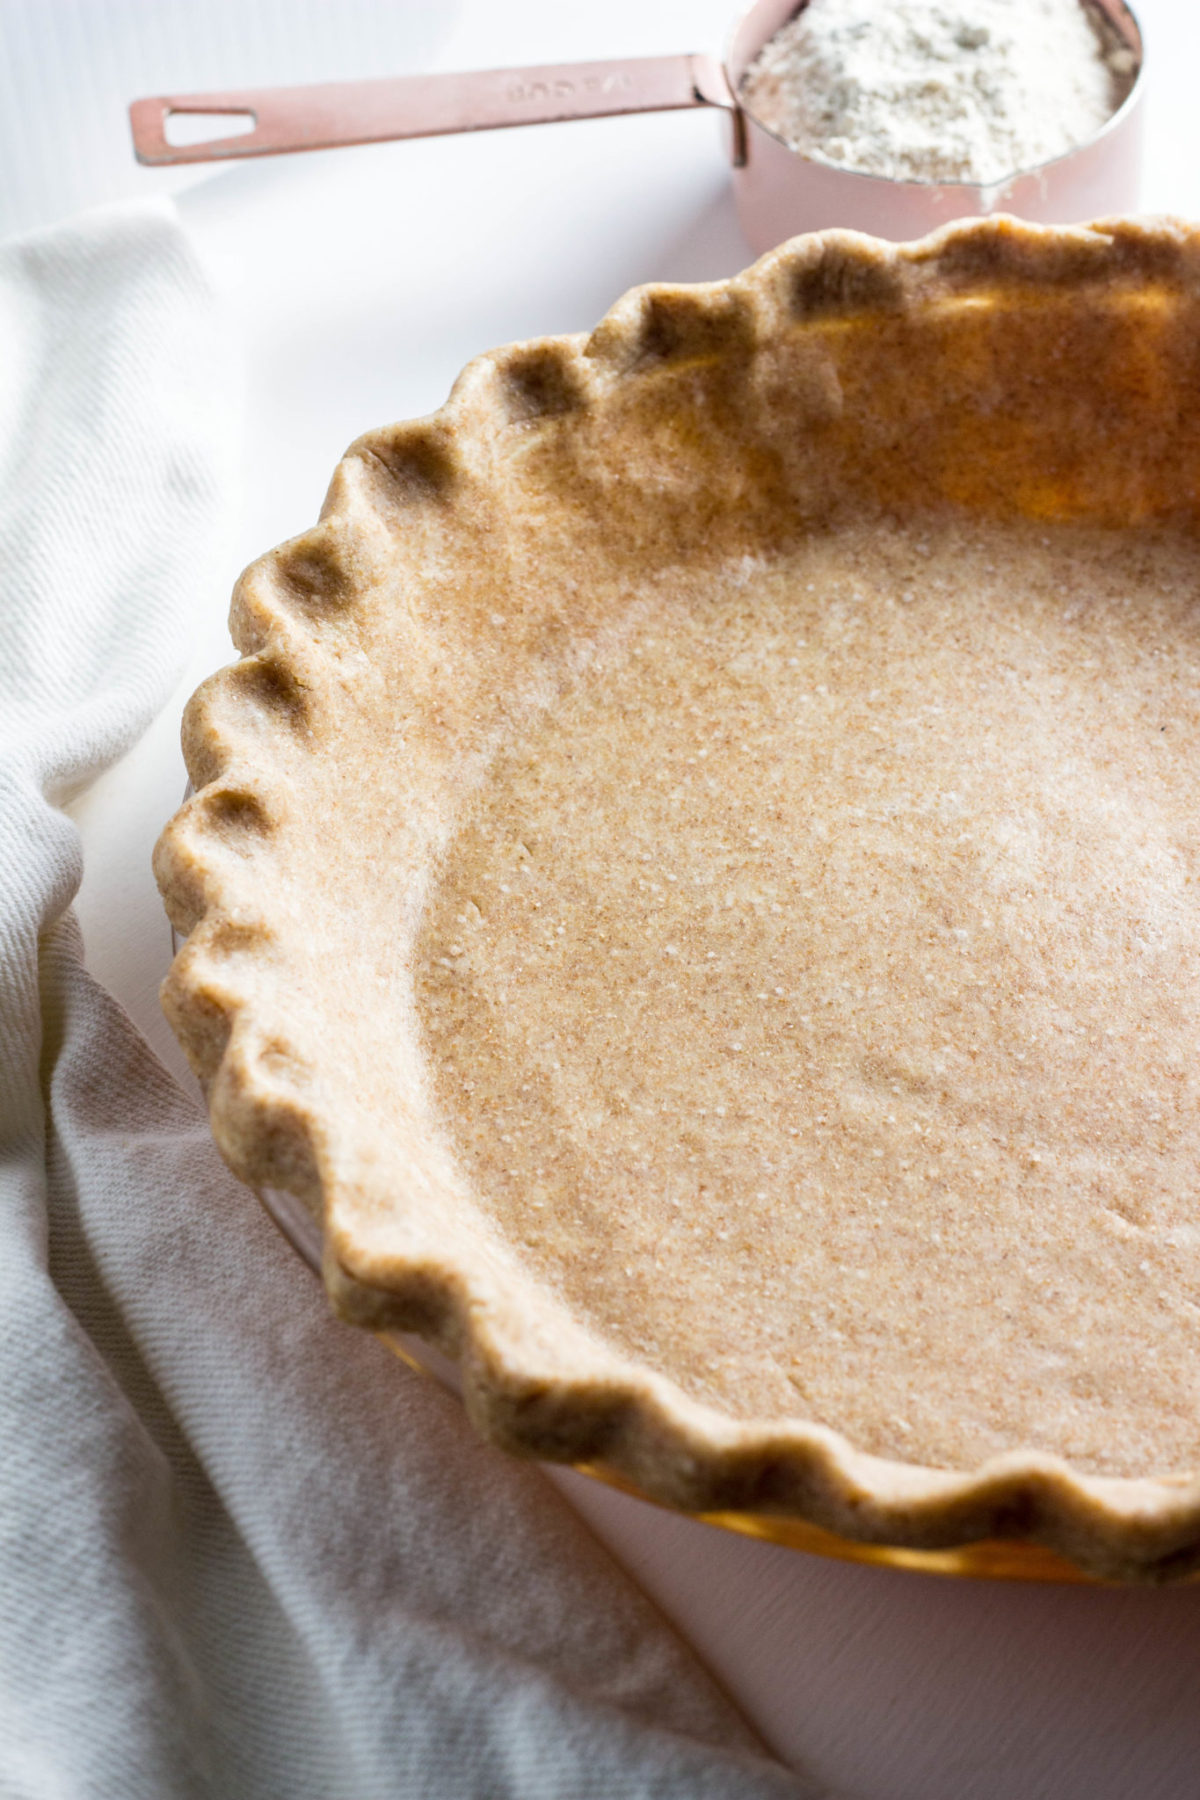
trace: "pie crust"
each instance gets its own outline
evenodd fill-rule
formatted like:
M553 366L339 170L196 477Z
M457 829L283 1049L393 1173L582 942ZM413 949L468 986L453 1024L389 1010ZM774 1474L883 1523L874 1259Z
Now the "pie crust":
M217 1146L242 1180L296 1194L323 1223L327 1286L347 1320L421 1333L460 1361L467 1408L486 1435L520 1454L599 1465L676 1508L787 1514L856 1541L933 1550L993 1537L1036 1541L1102 1578L1170 1581L1200 1564L1200 1230L1192 1197L1200 913L1193 919L1188 777L1199 740L1200 236L1170 222L1045 229L994 218L899 248L840 231L793 241L728 283L635 290L590 335L508 346L469 365L441 413L364 436L339 464L318 526L248 569L231 611L241 662L207 681L187 708L183 742L195 793L162 835L155 868L182 946L163 989L167 1015L206 1088Z

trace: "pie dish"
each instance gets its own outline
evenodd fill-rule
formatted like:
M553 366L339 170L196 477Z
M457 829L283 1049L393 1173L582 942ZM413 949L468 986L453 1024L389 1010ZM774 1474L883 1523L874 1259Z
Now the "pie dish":
M162 835L155 867L182 946L163 990L167 1013L207 1091L215 1141L239 1177L298 1196L322 1223L327 1287L347 1320L422 1334L460 1361L467 1409L490 1438L521 1454L600 1465L670 1506L791 1516L855 1541L936 1550L991 1537L1030 1541L1108 1579L1175 1580L1200 1564L1199 868L1191 817L1200 732L1200 237L1183 226L1114 221L1068 231L990 219L899 247L836 231L794 241L730 282L628 294L591 335L510 346L471 363L440 414L363 437L337 468L319 525L250 567L235 593L231 627L243 660L205 683L186 711L183 742L195 793Z

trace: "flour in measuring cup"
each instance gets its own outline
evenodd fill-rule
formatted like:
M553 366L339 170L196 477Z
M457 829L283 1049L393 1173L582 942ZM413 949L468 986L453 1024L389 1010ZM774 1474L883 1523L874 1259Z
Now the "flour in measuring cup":
M1077 0L811 0L768 42L742 80L740 97L751 114L796 149L833 165L892 178L990 184L1059 155L1092 136L1123 102L1136 74L1136 60L1106 18Z

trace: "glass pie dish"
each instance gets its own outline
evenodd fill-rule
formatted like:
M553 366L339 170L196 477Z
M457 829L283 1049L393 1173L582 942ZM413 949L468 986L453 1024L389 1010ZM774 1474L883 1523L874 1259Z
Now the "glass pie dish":
M470 365L440 415L362 438L338 468L320 525L248 570L233 603L240 663L206 683L187 710L184 747L196 791L162 837L156 868L182 947L163 991L169 1017L206 1088L218 1147L322 1269L336 1308L352 1323L425 1337L459 1363L465 1405L486 1435L516 1453L569 1462L699 1517L826 1552L959 1572L1156 1581L1186 1578L1200 1562L1194 1090L1200 954L1190 822L1200 713L1195 385L1200 246L1187 228L1122 221L1058 230L991 219L897 248L844 232L796 240L731 282L628 294L591 336L507 347Z

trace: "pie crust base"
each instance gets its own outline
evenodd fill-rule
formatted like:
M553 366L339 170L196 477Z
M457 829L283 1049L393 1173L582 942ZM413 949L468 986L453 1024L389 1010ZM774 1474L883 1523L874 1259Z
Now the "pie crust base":
M791 555L663 581L565 694L498 752L433 878L415 951L417 1009L437 1117L479 1208L596 1334L737 1418L804 1415L838 1427L862 1449L940 1466L970 1468L1018 1442L1058 1452L1092 1475L1200 1467L1191 1371L1200 1365L1200 1240L1193 1185L1200 1158L1200 862L1194 848L1195 747L1200 740L1200 559L1192 534L920 515L836 525Z
M1121 223L1052 231L994 219L898 248L840 232L795 241L730 283L629 294L590 337L513 346L471 364L440 415L361 439L338 468L320 525L247 571L232 610L241 663L209 681L188 707L184 741L196 794L163 834L156 863L170 915L188 939L163 990L169 1017L207 1087L216 1142L243 1180L296 1192L324 1222L327 1283L345 1317L423 1333L461 1360L468 1408L489 1436L525 1454L605 1464L655 1498L694 1511L786 1512L853 1539L931 1549L1006 1535L1042 1543L1099 1576L1166 1581L1200 1562L1194 1218L1196 951L1187 774L1197 731L1200 242L1183 227Z

